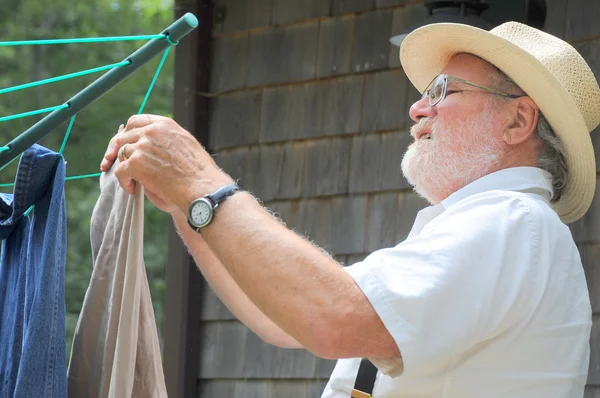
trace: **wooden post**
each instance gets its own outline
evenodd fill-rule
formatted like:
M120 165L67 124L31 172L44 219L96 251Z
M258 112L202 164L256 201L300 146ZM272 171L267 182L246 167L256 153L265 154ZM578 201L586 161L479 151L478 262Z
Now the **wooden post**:
M165 303L163 363L167 389L169 397L188 398L196 398L198 394L197 380L199 367L199 346L202 287L202 277L193 260L188 254L172 224L169 225L168 260L166 272L166 294ZM208 142L208 99L196 93L208 91L213 6L211 0L175 0L175 18L189 12L193 13L199 20L198 28L178 44L175 55L174 119L206 146Z

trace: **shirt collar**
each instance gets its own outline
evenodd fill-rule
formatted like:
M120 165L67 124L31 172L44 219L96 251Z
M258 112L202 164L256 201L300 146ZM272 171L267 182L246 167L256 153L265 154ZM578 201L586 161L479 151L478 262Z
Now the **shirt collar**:
M550 173L542 169L534 167L513 167L493 172L474 181L462 188L458 190L441 202L444 209L447 209L462 200L473 195L491 190L516 191L534 193L539 195L549 203L553 194L552 181L552 177Z
M553 194L551 174L544 170L534 167L515 167L513 168L503 169L480 178L455 192L440 203L434 206L430 206L423 209L418 213L408 238L418 235L427 224L452 206L464 199L470 196L492 190L515 191L537 194L549 203Z

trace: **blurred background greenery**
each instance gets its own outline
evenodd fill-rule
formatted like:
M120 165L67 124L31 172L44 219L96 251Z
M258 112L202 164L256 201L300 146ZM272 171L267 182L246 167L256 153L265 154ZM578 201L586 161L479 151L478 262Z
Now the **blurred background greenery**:
M173 0L88 0L84 2L75 2L68 0L53 0L51 7L46 0L0 0L0 24L3 28L0 41L158 34L173 21ZM68 176L99 172L99 165L110 138L116 133L118 126L138 111L161 57L158 56L78 114L64 153ZM0 47L0 89L118 62L143 45L144 41L9 47ZM90 218L99 194L98 178L67 181L65 186L68 230L66 276L67 340L68 356L74 331L93 267L90 243ZM146 200L145 207L145 261L161 343L164 307L168 217ZM101 73L0 95L0 117L62 104L80 90L100 76ZM172 50L143 112L172 116L174 53ZM0 145L4 145L44 116L40 115L0 123ZM60 149L68 123L64 123L38 143L56 151ZM13 183L18 161L0 172L0 183ZM10 188L3 188L1 192L11 192Z

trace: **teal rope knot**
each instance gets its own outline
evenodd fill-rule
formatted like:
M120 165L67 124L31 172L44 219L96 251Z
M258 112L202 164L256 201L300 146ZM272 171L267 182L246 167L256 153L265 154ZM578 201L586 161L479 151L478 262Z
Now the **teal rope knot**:
M170 44L174 46L178 45L179 42L178 41L174 41L171 39L169 34L166 34L165 37L166 39L169 43Z

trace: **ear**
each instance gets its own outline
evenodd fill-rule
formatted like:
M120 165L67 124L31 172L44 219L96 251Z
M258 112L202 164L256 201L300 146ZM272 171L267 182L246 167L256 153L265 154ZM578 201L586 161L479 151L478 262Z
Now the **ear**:
M503 139L508 145L517 145L527 140L535 134L539 115L539 110L538 108L530 97L522 97L516 98L511 111L511 119L504 130Z

